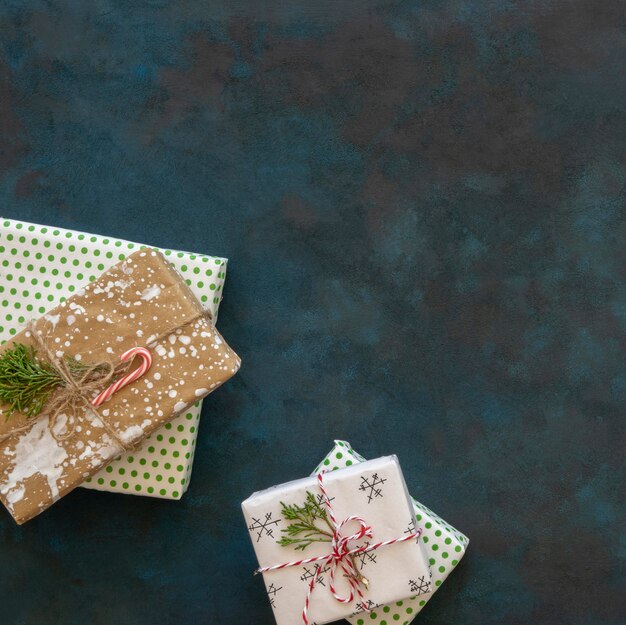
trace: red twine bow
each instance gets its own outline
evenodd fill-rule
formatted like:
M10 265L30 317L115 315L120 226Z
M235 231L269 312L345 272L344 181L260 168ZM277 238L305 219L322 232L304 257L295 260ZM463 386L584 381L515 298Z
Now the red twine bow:
M286 568L321 562L316 568L316 572L309 584L302 615L303 625L309 625L309 620L307 615L313 591L322 571L326 566L330 566L329 589L336 601L348 604L353 602L356 594L360 598L363 611L367 612L371 611L364 600L362 586L367 590L368 582L356 569L352 556L369 552L390 545L415 539L419 537L422 532L421 528L405 536L389 540L350 549L349 544L367 537L373 539L373 529L359 516L349 516L338 523L335 517L330 500L326 492L323 482L323 471L317 475L318 484L334 530L331 545L331 552L328 554L266 567L258 568L255 574L279 570ZM349 584L349 594L345 596L340 595L335 588L335 576L338 567L342 570ZM359 530L353 534L345 537L341 534L343 528L348 524L353 522L359 523Z

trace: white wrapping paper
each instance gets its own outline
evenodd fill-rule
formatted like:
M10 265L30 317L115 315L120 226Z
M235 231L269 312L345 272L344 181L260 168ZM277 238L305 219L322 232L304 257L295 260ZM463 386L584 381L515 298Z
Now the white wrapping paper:
M373 543L402 537L414 530L414 512L397 458L392 455L324 475L324 484L331 501L338 522L349 516L356 515L361 517L374 529ZM315 477L295 481L254 494L241 505L260 568L330 553L330 543L320 542L311 544L303 551L279 545L276 541L285 535L283 531L290 522L284 519L281 512L281 503L303 505L308 491L316 496L321 495ZM358 571L368 580L368 589L365 594L368 608L429 591L431 575L421 540L417 539L384 547L355 557ZM313 564L268 572L263 575L267 593L278 625L296 625L302 622L302 612L310 580L316 569ZM320 625L364 611L358 599L351 604L339 603L328 589L328 571L323 571L313 593L309 610L309 622ZM337 591L341 593L348 588L339 571L336 576ZM357 527L354 523L346 526L342 533L346 535L354 533Z

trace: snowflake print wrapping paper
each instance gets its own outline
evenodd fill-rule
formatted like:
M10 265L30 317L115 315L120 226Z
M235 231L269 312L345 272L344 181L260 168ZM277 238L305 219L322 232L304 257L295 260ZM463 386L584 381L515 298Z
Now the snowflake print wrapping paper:
M3 218L0 222L0 342L7 341L31 319L35 319L66 299L84 282L95 279L98 273L111 267L131 253L146 246L142 244L104 236ZM202 402L197 402L186 411L148 438L140 448L119 457L104 469L87 480L80 486L97 490L178 500L187 490L190 480ZM166 249L160 249L215 321L221 301L227 266L226 258Z
M122 353L137 347L147 347L153 364L138 380L118 390L100 406L94 407L92 392L73 403L62 403L57 410L31 415L3 406L0 415L0 499L18 523L23 523L40 513L111 461L125 449L131 448L176 416L213 391L237 372L241 362L207 318L207 313L180 276L158 250L138 250L85 286L80 285L74 294L0 347L0 358L20 346L37 349L37 359L46 358L50 366L69 357L67 368L108 363L117 364ZM61 386L52 391L52 400L67 390L75 397L82 384L76 377L73 386Z
M369 615L355 614L348 618L352 625L391 625L395 623L399 625L409 625L457 565L465 553L469 543L469 539L422 504L413 499L414 515L410 529L417 527L422 528L422 538L432 573L430 593L418 595L413 591L401 600L377 607ZM335 441L335 446L315 470L313 475L317 475L320 470L335 471L367 461L345 441ZM425 580L417 576L413 580L418 590Z
M338 523L350 516L360 516L373 530L373 539L366 539L373 543L404 537L415 516L397 457L391 455L324 475L324 485L330 499ZM320 501L321 494L315 477L298 480L255 493L241 505L260 568L331 553L330 542L313 542L303 550L297 550L292 546L280 546L277 541L286 535L284 531L291 522L284 519L282 505L302 505L310 492ZM416 538L355 556L357 570L368 580L368 588L364 592L367 608L403 599L412 593L427 592L430 587L430 572L424 547L420 539ZM296 625L303 622L302 613L311 578L317 573L318 562L264 573L265 587L278 625ZM350 604L337 602L329 590L329 567L323 567L311 596L308 615L309 623L319 625L347 617L354 613L362 613L369 618L358 597ZM337 593L348 594L347 583L339 567L335 579ZM353 534L359 527L354 521L341 530L344 537ZM426 581L421 590L416 587L420 578Z

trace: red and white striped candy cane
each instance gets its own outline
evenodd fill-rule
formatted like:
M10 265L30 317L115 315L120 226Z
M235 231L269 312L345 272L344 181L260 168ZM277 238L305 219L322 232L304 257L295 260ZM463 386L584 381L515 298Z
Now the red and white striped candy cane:
M405 536L351 549L348 544L366 537L372 539L374 530L359 516L350 516L338 523L324 485L323 478L324 470L317 477L318 483L331 523L334 528L331 553L327 554L266 567L259 568L255 573L262 573L319 562L324 562L317 569L309 584L302 615L303 625L309 625L308 613L311 597L321 572L327 565L331 566L329 589L335 599L342 603L351 603L357 594L361 600L361 604L365 612L371 611L366 604L362 590L362 586L366 586L367 582L359 575L352 559L354 555L365 553L390 545L415 539L419 537L422 532L421 528ZM338 565L344 573L349 585L349 594L345 596L339 595L335 589L334 580ZM358 531L351 535L344 537L341 533L342 528L350 522L356 522L359 526Z
M100 393L92 402L92 406L99 406L110 398L111 396L122 388L138 379L148 371L152 364L152 356L149 350L143 347L134 347L123 353L120 358L123 362L127 361L137 356L141 357L142 362L139 367L121 378Z

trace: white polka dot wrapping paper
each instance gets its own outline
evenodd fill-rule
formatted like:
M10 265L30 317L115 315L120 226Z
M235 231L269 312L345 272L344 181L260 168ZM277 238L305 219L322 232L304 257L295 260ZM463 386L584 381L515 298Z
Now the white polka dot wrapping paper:
M29 321L37 318L63 301L83 285L145 245L119 239L9 219L0 219L0 341L6 342ZM189 485L202 402L198 403L147 438L140 448L122 456L84 483L82 487L105 491L156 497L176 500L181 498ZM227 265L225 258L159 248L182 276L192 291L215 320L221 300Z
M347 617L356 612L367 612L379 605L403 599L410 593L421 594L429 591L431 575L423 543L414 530L413 507L396 456L387 456L324 474L322 487L318 477L301 479L256 493L241 504L260 568L272 567L263 573L266 591L278 625L323 624ZM352 583L354 601L341 602L337 597L349 597ZM364 527L370 529L369 533L358 533ZM361 584L349 581L359 579ZM282 567L287 562L293 566Z
M422 540L425 547L432 575L430 592L420 595L408 595L400 600L376 607L370 614L354 614L347 619L354 625L394 625L409 625L454 569L464 555L469 543L469 539L426 507L412 498L415 515L413 527L422 528ZM333 471L358 464L367 461L354 450L347 441L335 441L335 446L315 470L313 476L322 470ZM363 572L367 571L367 562L364 562Z

